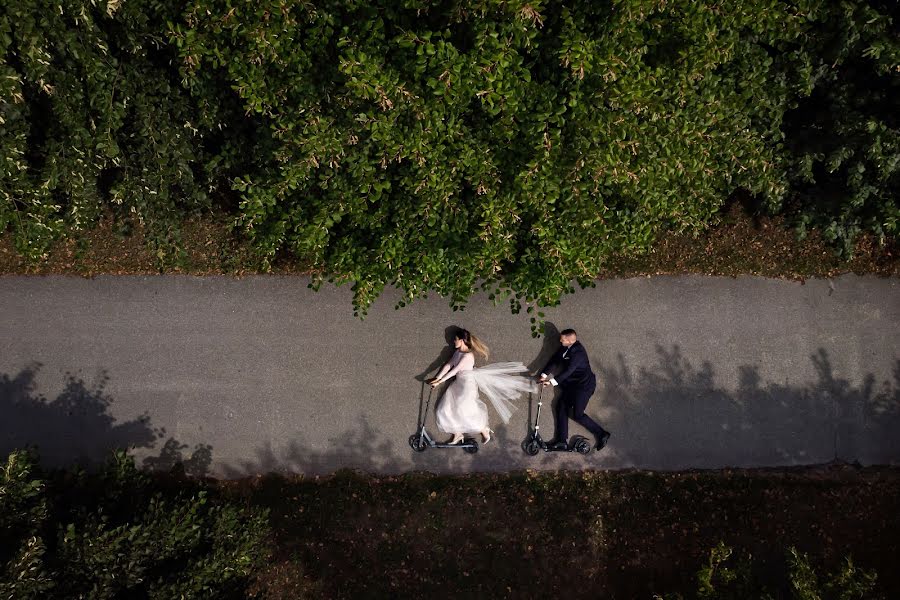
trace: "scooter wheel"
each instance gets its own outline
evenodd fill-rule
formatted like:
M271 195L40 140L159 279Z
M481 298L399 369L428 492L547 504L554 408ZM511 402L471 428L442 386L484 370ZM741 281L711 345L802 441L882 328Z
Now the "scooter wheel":
M539 444L535 440L531 440L526 442L523 446L525 453L530 456L535 456L539 453L540 449Z
M469 454L474 454L478 452L478 444L475 440L467 438L463 442L468 445L463 447L464 451Z
M589 442L586 438L578 438L573 445L575 451L583 455L588 455L591 451L591 446Z
M410 446L414 451L419 452L423 452L427 447L424 440L421 435L417 433L410 436L408 440Z

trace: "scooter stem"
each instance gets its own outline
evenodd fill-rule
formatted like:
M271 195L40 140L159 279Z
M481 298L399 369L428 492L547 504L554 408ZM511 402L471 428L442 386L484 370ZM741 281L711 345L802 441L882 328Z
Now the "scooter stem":
M422 413L422 419L418 429L424 430L425 424L427 420L428 412L429 409L433 391L434 388L430 388L428 397L426 401L425 407Z

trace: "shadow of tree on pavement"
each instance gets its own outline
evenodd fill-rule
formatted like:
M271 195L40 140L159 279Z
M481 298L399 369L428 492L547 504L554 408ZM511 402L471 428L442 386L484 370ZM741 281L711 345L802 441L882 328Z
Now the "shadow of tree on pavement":
M0 374L0 452L7 453L15 449L36 446L43 463L48 466L64 466L72 463L95 464L104 461L112 450L119 448L152 447L160 432L151 426L149 416L145 414L136 419L119 423L107 412L113 400L105 391L109 378L104 370L89 384L67 372L64 390L53 400L36 393L35 377L42 366L38 363L33 363L14 376Z
M152 451L165 435L165 429L153 426L149 414L145 413L135 419L118 422L109 411L114 399L105 391L110 378L106 371L100 371L91 384L67 372L64 389L52 400L37 392L36 379L42 364L33 363L15 375L0 374L0 453L4 456L16 449L35 448L42 464L48 467L66 467L74 465L90 468L103 464L115 449L146 449ZM207 445L198 445L187 458L182 453L187 447L170 436L157 457L151 456L144 459L143 465L148 468L169 471L181 462L186 474L198 476L206 475L212 462L212 448Z
M150 470L166 472L178 471L188 476L201 477L208 475L212 464L212 446L208 444L196 444L193 449L188 452L189 446L181 443L171 436L165 443L158 456L149 456L143 459L142 463L143 467Z
M414 453L406 438L414 432L414 423L400 439L387 438L362 418L325 444L307 444L299 437L282 449L267 443L256 450L255 458L216 468L229 478L272 472L286 472L320 475L343 469L386 474L416 471L455 473L545 469L583 470L633 467L666 470L702 468L809 465L840 461L870 464L899 464L900 452L900 360L894 370L894 380L877 383L871 374L857 385L835 374L827 350L821 349L810 357L818 380L796 384L765 382L757 365L739 366L737 390L728 390L716 384L716 371L710 361L691 361L676 346L657 348L658 364L631 368L621 355L615 365L594 365L602 385L586 411L613 433L608 448L583 456L573 453L542 453L529 458L520 446L529 433L536 408L536 396L524 398L508 426L491 417L496 433L490 443L471 456L460 449L430 449ZM546 396L540 425L546 440L553 432L553 417ZM441 442L448 436L433 429L433 405L429 408L428 431ZM570 434L590 435L574 422L570 422Z
M900 459L900 437L895 434L900 426L900 360L894 370L894 382L884 381L878 386L870 373L859 386L835 375L827 350L820 348L810 359L818 376L815 382L793 384L764 381L757 365L745 365L738 368L739 384L734 392L715 385L716 372L709 360L696 364L682 355L679 345L669 348L657 346L658 365L631 369L620 355L616 365L598 365L597 374L604 383L600 398L593 399L593 408L604 407L605 418L600 421L610 423L615 441L610 446L621 465L666 469L815 464L837 460L875 464L896 464Z
M51 400L38 393L35 378L42 365L35 363L14 375L0 374L0 452L35 446L45 466L96 465L117 448L138 450L144 468L167 471L177 469L191 476L220 475L232 478L271 472L291 472L317 475L345 469L388 474L415 471L446 473L565 469L569 470L638 468L669 470L700 468L807 465L840 461L870 464L900 464L900 359L895 363L892 380L878 381L870 374L857 383L837 375L825 348L810 356L817 377L813 382L767 382L757 365L739 366L736 388L729 390L718 384L713 362L691 360L676 346L657 348L657 364L633 367L620 355L614 364L594 364L601 384L587 412L614 434L607 449L584 456L572 453L525 455L520 446L530 431L536 408L535 396L523 397L509 424L503 426L493 414L494 439L471 456L460 449L430 449L414 453L406 440L415 430L414 422L398 437L388 437L362 416L331 438L310 440L299 435L284 446L265 441L249 456L235 462L213 461L213 447L205 442L188 446L152 424L149 414L118 422L110 411L113 401L106 389L110 376L103 370L89 383L68 373L63 390ZM553 417L546 397L540 424L545 438L552 435ZM434 429L432 404L427 420L429 433L440 441L448 437ZM587 435L574 421L569 433Z

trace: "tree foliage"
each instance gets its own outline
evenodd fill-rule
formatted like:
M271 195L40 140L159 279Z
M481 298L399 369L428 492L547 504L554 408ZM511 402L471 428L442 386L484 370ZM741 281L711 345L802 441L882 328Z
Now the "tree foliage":
M388 284L400 287L404 303L434 290L459 308L480 285L519 308L553 305L576 284L589 285L612 254L646 252L661 231L696 232L714 223L718 209L735 190L749 190L773 210L791 210L801 228L818 227L845 249L860 230L888 237L897 234L897 128L895 104L898 76L897 27L888 4L872 0L712 1L609 0L601 2L498 0L427 2L420 0L262 0L258 2L143 0L120 2L9 0L2 10L0 229L12 228L23 252L39 257L54 237L89 224L107 207L146 220L165 249L185 212L208 206L208 190L229 188L238 198L232 214L265 267L284 254L310 263L323 278L353 283L356 308L363 312Z
M162 251L171 247L178 223L188 211L208 205L207 195L219 161L203 152L199 107L181 86L172 63L174 49L166 37L166 20L177 15L177 3L148 0L94 2L86 0L13 0L0 7L0 151L0 231L11 227L19 251L38 259L56 237L91 226L106 209L113 208L123 215L133 215L146 224Z
M587 285L611 252L645 249L662 228L696 231L704 227L729 193L740 186L779 200L785 191L776 151L785 104L806 84L777 77L816 10L808 3L788 4L766 0L737 3L727 9L711 3L639 1L551 4L486 0L478 3L356 2L285 3L278 0L234 7L228 1L196 1L175 31L189 83L203 91L225 76L249 109L267 120L276 142L266 169L235 182L242 196L240 221L267 259L284 249L310 258L328 274L355 283L356 303L363 310L389 282L406 292L405 302L432 289L461 305L481 280L499 291L513 292L531 304L554 305L574 280Z

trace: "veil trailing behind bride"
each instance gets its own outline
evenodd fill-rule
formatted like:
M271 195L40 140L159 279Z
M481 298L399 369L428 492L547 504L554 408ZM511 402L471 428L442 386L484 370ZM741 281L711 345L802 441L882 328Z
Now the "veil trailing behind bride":
M521 374L528 371L527 367L521 362L501 362L487 365L483 367L472 369L471 375L476 381L478 390L489 400L499 415L504 424L508 423L512 413L518 407L511 401L519 398L522 394L536 391L536 382Z

